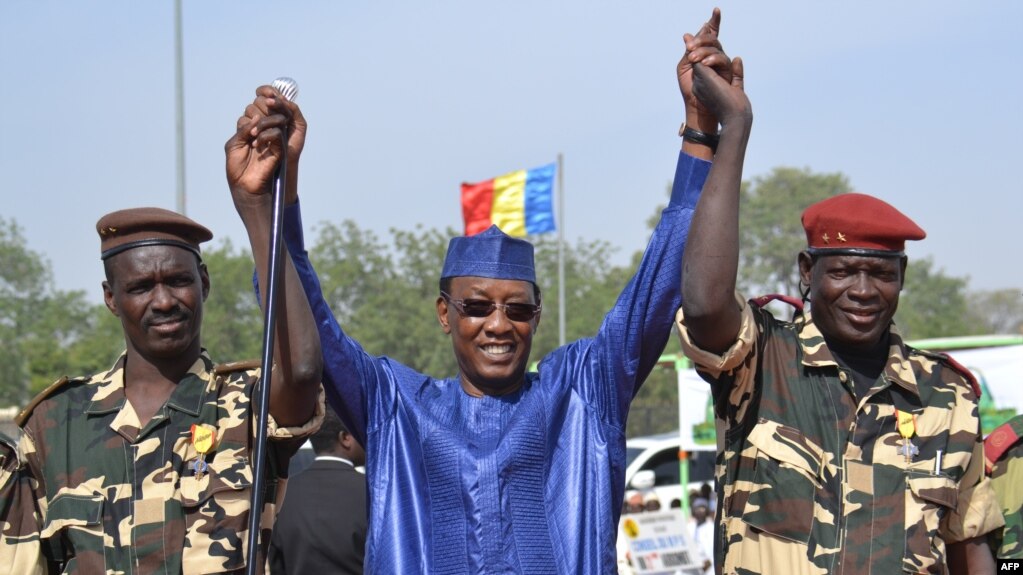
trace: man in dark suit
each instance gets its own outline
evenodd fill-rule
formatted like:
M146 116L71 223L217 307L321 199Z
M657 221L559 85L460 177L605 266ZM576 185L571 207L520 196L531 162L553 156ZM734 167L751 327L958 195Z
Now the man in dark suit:
M343 574L362 574L367 527L367 509L366 478L354 466L365 464L365 452L329 406L321 428L310 440L317 457L310 467L288 481L286 498L278 515L272 536L269 554L270 572L274 575L320 573Z

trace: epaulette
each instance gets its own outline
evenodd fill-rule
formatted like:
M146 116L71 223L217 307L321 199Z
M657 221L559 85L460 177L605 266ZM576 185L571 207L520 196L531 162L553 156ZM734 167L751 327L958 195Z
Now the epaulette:
M27 406L16 416L15 421L19 428L22 428L34 410L38 405L64 386L71 380L67 376L63 376L55 382L46 388L31 400Z
M772 301L780 301L788 304L800 312L804 311L804 305L801 299L781 294L769 294L754 298L751 301L756 305L762 308Z
M962 376L971 386L976 396L979 400L982 395L982 388L971 370L962 365L946 353L933 352L912 348L916 352L924 356L935 360L945 365Z
M986 470L990 474L994 465L1000 458L1007 451L1023 437L1023 417L1018 416L996 428L984 441L984 455Z
M250 360L224 363L214 366L214 373L219 376L239 371L243 371L261 367L261 360L257 360Z

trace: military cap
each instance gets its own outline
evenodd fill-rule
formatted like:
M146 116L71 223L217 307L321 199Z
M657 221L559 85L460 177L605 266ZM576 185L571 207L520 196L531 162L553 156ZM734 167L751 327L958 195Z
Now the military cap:
M875 197L858 193L845 193L817 202L806 209L802 216L802 223L806 234L808 249L814 255L843 254L894 257L903 256L905 240L920 240L926 236L924 230L894 207Z
M535 284L534 251L532 244L527 241L509 236L500 230L495 224L486 230L475 235L455 237L450 240L442 272L441 279L465 276L527 281Z
M114 255L134 248L153 245L170 245L187 249L200 256L199 244L212 239L212 233L205 227L178 213L156 207L146 207L121 210L110 213L100 218L96 226L101 242L101 258L105 260Z

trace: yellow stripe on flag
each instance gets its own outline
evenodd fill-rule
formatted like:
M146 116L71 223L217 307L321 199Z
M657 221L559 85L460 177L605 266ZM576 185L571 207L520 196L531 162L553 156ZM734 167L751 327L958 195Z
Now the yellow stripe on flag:
M527 177L527 170L520 170L494 178L493 197L491 211L491 222L496 225L506 234L520 237L526 235L525 218L525 185Z

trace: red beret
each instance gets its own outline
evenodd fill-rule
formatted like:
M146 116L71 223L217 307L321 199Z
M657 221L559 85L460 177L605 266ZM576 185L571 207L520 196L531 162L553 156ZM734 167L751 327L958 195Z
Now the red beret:
M132 208L113 212L101 217L96 226L101 242L101 256L103 260L127 250L148 245L171 245L187 249L199 256L199 244L212 239L212 233L205 227L178 213L159 208Z
M902 256L906 240L921 240L927 235L919 226L891 205L875 197L858 193L845 193L824 200L807 207L802 216L802 223L806 233L809 252L817 254L830 253L887 256Z

